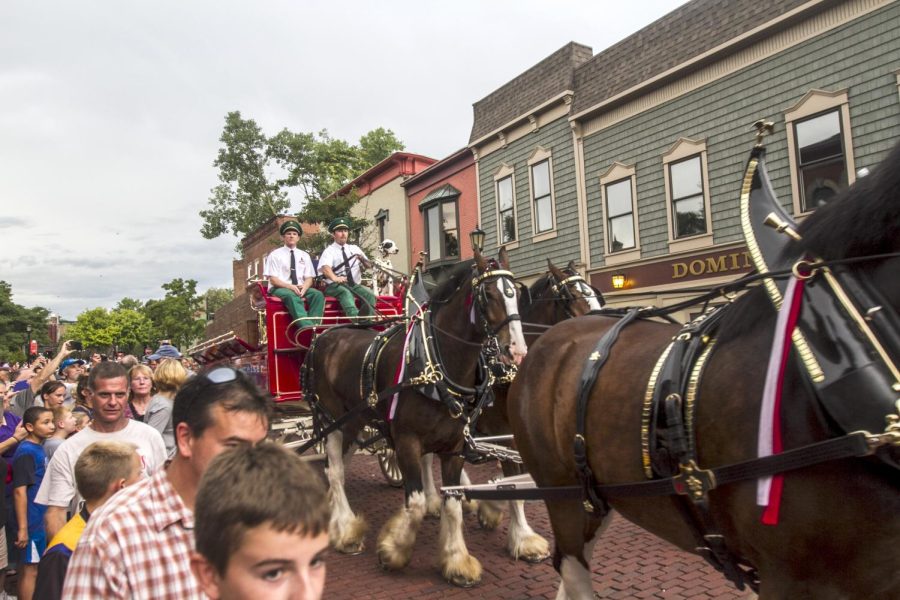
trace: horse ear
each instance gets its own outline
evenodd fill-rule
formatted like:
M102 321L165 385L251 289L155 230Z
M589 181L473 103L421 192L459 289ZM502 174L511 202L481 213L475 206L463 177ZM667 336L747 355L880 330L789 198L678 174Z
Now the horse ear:
M574 258L570 260L566 268L570 271L574 272L578 269L576 269Z
M480 251L476 248L474 250L474 254L475 262L478 268L479 272L485 272L488 267L487 261Z
M548 267L550 272L556 280L558 282L563 280L566 278L565 274L561 271L547 258Z
M508 270L509 268L509 258L507 250L506 250L505 246L501 248L498 256L499 262L503 269Z

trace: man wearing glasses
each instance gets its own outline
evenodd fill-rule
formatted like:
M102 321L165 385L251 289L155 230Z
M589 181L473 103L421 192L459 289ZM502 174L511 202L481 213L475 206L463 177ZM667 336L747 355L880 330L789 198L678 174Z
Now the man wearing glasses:
M190 557L194 547L193 512L199 480L213 458L228 448L257 444L266 438L269 422L270 399L241 372L227 367L220 367L189 380L176 395L172 414L176 447L176 453L170 464L151 477L119 493L91 518L72 558L62 597L85 598L204 598L190 568Z

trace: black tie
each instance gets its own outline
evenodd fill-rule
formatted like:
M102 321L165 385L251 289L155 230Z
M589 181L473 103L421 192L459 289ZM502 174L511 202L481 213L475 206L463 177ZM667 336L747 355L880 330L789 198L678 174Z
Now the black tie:
M292 249L290 252L290 277L292 285L298 285L298 280L296 270L296 265L294 252Z
M345 251L345 247L341 245L341 250L344 261L345 269L345 273L348 284L354 285L354 282L348 258Z

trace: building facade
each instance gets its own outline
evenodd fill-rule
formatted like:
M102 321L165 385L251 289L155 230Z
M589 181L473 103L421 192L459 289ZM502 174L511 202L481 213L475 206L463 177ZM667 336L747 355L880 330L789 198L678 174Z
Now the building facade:
M366 220L369 224L359 234L359 245L364 248L375 249L384 239L390 239L399 245L401 252L392 259L394 269L407 274L411 267L409 250L410 246L409 224L410 218L405 193L401 185L405 180L435 163L436 159L405 152L396 152L374 166L330 196L339 197L355 192L360 200L350 209L353 217Z
M534 275L543 270L539 257L577 256L610 304L673 304L693 294L687 288L717 284L750 270L738 220L740 181L753 140L752 123L762 118L775 122L775 131L767 140L769 173L775 190L786 210L800 220L879 162L900 135L900 3L884 0L818 1L759 1L750 6L731 0L694 0L608 49L574 66L567 114L549 123L539 121L541 104L519 112L534 128L511 142L510 128L483 133L471 143L478 156L480 207L490 241L510 247L517 274ZM535 228L542 189L535 185L534 164L548 154L552 160L550 184L551 227L545 236ZM512 212L516 224L515 239L496 225L506 189L500 186L506 176L513 177ZM490 96L522 80L549 61L555 54ZM625 285L613 288L613 275Z
M410 239L408 263L414 265L423 251L425 269L431 271L439 270L473 256L469 234L479 223L476 174L473 153L465 147L401 183L406 192Z

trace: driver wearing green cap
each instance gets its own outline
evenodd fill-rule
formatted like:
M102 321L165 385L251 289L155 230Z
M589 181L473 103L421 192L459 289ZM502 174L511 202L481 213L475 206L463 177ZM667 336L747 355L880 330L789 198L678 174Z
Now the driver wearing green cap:
M328 285L325 290L326 295L337 298L347 316L369 316L373 314L376 298L371 289L361 284L361 266L368 266L369 262L364 252L358 246L347 243L350 222L346 217L340 217L330 221L329 230L333 234L334 242L323 250L318 262L318 270L326 278ZM354 300L358 297L362 301L358 310Z
M325 300L323 294L312 287L315 275L312 261L308 253L296 247L302 233L300 225L296 220L288 220L282 224L279 230L285 245L273 251L266 257L263 275L269 279L269 293L281 299L298 327L309 327L319 324L324 311ZM309 305L309 311L305 306L304 297Z

